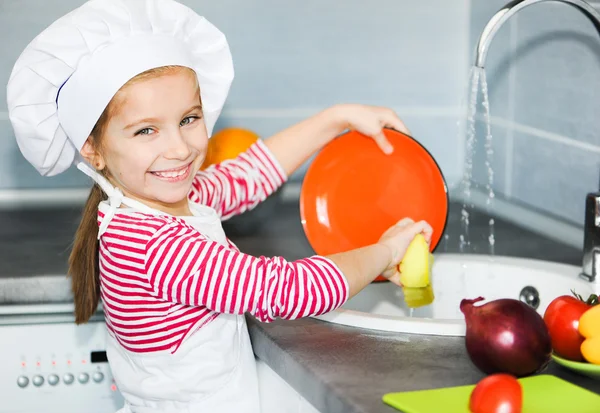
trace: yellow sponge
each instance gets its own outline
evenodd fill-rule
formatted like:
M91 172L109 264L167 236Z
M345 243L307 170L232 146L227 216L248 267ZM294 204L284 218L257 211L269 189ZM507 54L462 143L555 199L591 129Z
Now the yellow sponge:
M433 256L429 251L429 247L423 235L418 233L410 243L399 267L401 275L400 280L404 287L425 287L430 284L430 273L433 262Z
M411 242L399 267L401 275L400 280L403 286L404 296L405 301L408 307L413 308L431 304L434 299L434 295L430 279L431 270L434 260L434 256L430 253L428 244L422 234L417 234Z
M434 300L434 295L432 287L430 283L427 287L419 287L415 288L411 287L403 287L404 299L408 308L415 308L431 304Z

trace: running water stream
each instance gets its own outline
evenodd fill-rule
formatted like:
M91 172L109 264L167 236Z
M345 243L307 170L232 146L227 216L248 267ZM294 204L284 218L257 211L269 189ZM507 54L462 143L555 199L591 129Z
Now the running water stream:
M462 254L471 252L471 235L469 229L470 218L474 207L473 198L473 166L477 144L477 130L476 125L480 117L477 112L479 100L479 90L482 94L481 104L483 108L483 114L482 118L485 128L485 142L484 146L485 156L485 169L487 175L485 185L487 195L486 204L486 212L491 215L495 196L493 188L494 184L494 176L492 163L494 154L491 127L490 108L486 75L483 68L472 67L470 72L469 81L470 86L467 106L465 136L466 140L465 167L461 183L462 193L461 226L461 233L459 237L459 250ZM495 253L495 242L494 219L490 218L488 225L489 233L487 237L490 257Z

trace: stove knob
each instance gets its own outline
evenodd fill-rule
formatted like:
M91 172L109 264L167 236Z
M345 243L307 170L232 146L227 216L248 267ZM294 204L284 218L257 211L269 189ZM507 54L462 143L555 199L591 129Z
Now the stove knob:
M53 386L59 383L59 377L55 374L50 374L48 377L48 383Z
M32 383L37 387L42 386L44 382L44 378L40 375L35 375L32 379Z
M99 383L104 379L104 375L102 372L96 371L92 376L92 380L93 378L94 382Z
M28 377L24 376L19 376L17 380L17 383L19 387L24 388L29 384L29 380Z
M63 377L63 382L68 385L72 384L74 382L74 378L73 374L70 373L66 373Z
M83 384L87 383L89 380L89 374L85 373L80 373L78 377L78 381Z

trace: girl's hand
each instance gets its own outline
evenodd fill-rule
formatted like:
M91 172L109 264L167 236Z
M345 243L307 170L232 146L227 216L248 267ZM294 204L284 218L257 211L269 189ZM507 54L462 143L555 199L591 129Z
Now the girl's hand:
M409 245L417 234L422 233L429 245L432 234L432 228L427 222L423 221L415 222L409 218L404 218L385 232L379 240L378 244L384 245L390 249L391 257L390 262L382 274L392 282L400 286L400 275L398 267L404 256Z
M383 107L354 104L343 104L332 107L340 124L341 130L348 129L353 129L361 133L374 139L377 144L385 154L392 154L393 148L383 132L383 128L391 128L403 133L410 135L410 132L402 121L393 110Z

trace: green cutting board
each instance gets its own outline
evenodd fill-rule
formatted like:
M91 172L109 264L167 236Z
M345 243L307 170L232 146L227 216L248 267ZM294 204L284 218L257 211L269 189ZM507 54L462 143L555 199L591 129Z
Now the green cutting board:
M539 375L520 379L523 391L523 408L522 413L600 413L600 396L583 388L551 375ZM383 401L387 404L405 413L471 413L468 407L470 395L475 385L464 386L384 394Z

